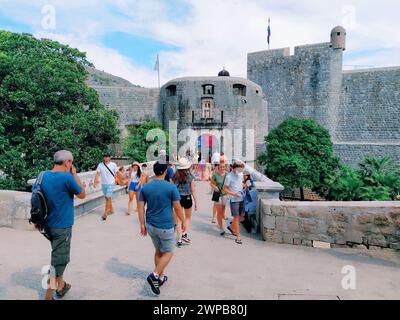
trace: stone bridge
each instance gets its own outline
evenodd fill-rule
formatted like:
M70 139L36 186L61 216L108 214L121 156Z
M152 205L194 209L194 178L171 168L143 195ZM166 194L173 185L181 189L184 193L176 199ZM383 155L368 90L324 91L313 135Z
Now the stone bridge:
M199 201L198 211L194 213L190 233L194 243L178 249L168 269L169 281L162 291L161 298L168 299L398 299L400 295L400 254L395 249L399 234L398 203L372 203L359 205L348 212L344 210L344 204L324 203L317 204L281 202L278 196L283 187L257 172L253 171L258 193L258 219L260 226L260 234L249 234L243 229L243 246L236 245L233 236L220 237L216 225L212 224L212 207L210 187L207 182L196 181ZM145 278L153 267L153 249L151 240L140 236L137 215L125 216L128 200L123 187L118 189L114 201L115 213L105 222L101 222L102 206L102 195L92 187L94 172L80 174L89 193L86 201L75 201L77 218L74 226L71 257L65 276L73 287L66 299L90 300L95 299L154 299ZM0 299L42 299L43 295L41 269L50 262L50 247L48 241L37 232L30 231L26 219L29 213L29 194L1 191L0 196L0 257ZM354 287L346 285L349 273L354 271ZM375 227L383 238L370 236Z

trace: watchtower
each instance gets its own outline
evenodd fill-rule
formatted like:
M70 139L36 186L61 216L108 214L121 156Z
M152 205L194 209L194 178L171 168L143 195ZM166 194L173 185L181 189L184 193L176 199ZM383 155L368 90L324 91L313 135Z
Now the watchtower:
M343 26L338 26L331 30L331 47L334 49L341 49L344 51L346 48L346 36L347 34L345 28L341 27Z

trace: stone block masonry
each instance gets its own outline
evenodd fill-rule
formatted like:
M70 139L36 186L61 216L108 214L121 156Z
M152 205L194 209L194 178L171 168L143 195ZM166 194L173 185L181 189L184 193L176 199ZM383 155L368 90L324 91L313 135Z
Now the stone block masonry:
M248 64L247 69L248 79L260 85L265 93L268 106L268 132L279 125L289 117L311 118L330 131L335 147L335 153L344 163L355 166L362 160L369 156L376 157L390 156L397 163L400 159L400 67L379 68L350 71L343 71L342 61L343 57L343 49L337 49L329 43L322 43L295 47L294 54L290 55L290 48L262 51L248 54Z
M100 102L110 109L118 111L119 117L119 126L122 130L122 137L126 136L127 132L125 130L126 126L131 125L138 125L148 121L155 121L159 120L158 113L159 93L159 89L153 89L133 87L119 87L97 86L92 86L98 93Z
M368 248L374 248L379 247L400 250L400 202L282 202L278 200L261 200L260 216L261 222L261 232L264 240L274 242L287 244L311 246L313 241L327 242L334 246L342 245L353 246L358 246L362 245Z

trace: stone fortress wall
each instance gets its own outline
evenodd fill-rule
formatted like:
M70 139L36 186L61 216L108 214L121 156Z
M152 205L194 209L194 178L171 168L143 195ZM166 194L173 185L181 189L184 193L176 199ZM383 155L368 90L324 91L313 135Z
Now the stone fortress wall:
M212 128L212 121L215 128L225 127L220 125L222 111L226 128L252 127L256 129L256 149L257 155L265 149L263 138L268 132L290 116L312 118L330 131L334 145L335 152L345 163L356 165L367 156L391 156L396 162L400 162L400 67L347 71L343 71L343 52L345 48L346 32L342 27L332 29L331 42L299 46L295 47L293 55L288 48L248 53L247 79L230 77L195 77L175 79L167 83L161 90L137 87L122 79L94 70L89 80L89 84L98 91L101 102L110 108L118 111L120 115L120 125L123 138L127 133L125 126L136 125L149 120L161 121L166 125L169 120L178 120L178 128ZM202 93L202 86L208 82L215 85L213 120L207 123L201 120L201 100L207 96ZM241 83L248 88L245 97L232 94L233 83ZM166 87L176 84L176 95L168 96ZM194 111L194 121L192 121L192 111Z
M268 126L270 130L276 127L289 116L312 118L329 130L334 143L335 153L345 162L352 165L356 165L367 156L391 156L396 162L400 162L400 67L349 71L342 71L343 51L345 47L345 30L341 28L343 39L339 45L335 45L334 37L329 43L315 44L295 47L294 54L290 54L290 48L257 52L248 54L248 79L261 85L268 101Z
M101 103L111 110L116 110L119 114L119 126L121 130L122 139L126 137L128 133L126 127L130 125L138 125L147 121L158 121L159 89L155 88L145 88L133 85L129 81L95 69L89 69L89 79L86 83L97 91Z

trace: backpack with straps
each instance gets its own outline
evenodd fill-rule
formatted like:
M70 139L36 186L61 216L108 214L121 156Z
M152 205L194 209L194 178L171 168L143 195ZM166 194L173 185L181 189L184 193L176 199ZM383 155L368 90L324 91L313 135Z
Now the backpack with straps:
M34 224L39 231L49 240L51 240L47 230L48 208L44 194L42 191L41 186L45 172L44 171L39 174L36 182L33 187L32 191L31 202L31 210L30 212L31 216L29 220L29 224Z

